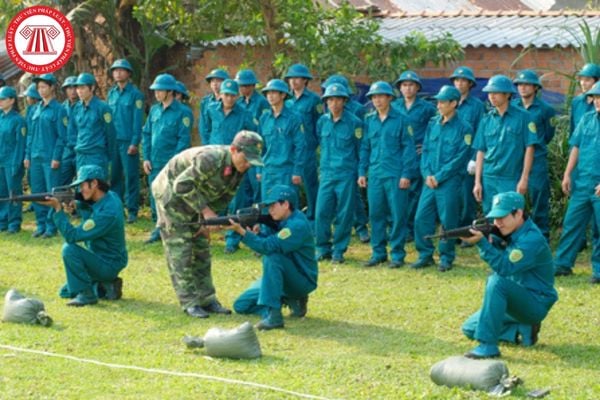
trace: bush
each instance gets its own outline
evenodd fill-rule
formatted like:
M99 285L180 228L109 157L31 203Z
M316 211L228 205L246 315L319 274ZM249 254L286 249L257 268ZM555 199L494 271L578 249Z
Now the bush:
M569 153L568 138L569 140L569 115L562 115L556 118L557 123L555 136L548 146L548 161L550 184L550 224L552 236L558 235L566 210L568 199L562 191L561 185L563 174L567 164Z

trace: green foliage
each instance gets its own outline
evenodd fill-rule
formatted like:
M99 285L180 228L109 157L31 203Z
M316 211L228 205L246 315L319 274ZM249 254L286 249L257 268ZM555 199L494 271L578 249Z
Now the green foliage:
M345 265L320 264L319 288L310 296L308 316L300 321L285 317L285 330L258 333L264 356L257 360L238 361L206 357L204 350L187 350L181 340L187 334L202 336L212 327L232 328L246 321L257 322L258 316L212 316L206 320L191 319L181 312L170 283L161 245L142 245L151 227L146 208L139 222L126 228L131 263L123 272L124 298L115 302L102 301L97 305L74 310L56 295L65 278L60 256L62 239L34 240L30 236L35 226L32 213L25 214L24 230L16 235L0 234L3 258L0 270L0 306L10 286L42 300L55 323L52 328L0 323L0 344L117 364L214 376L254 382L332 399L488 399L486 393L435 386L429 379L429 368L440 359L464 353L475 345L460 332L461 323L479 307L489 268L479 260L476 249L459 249L454 270L441 274L433 268L418 271L380 267L365 269L358 263L370 256L369 246L352 240ZM299 399L289 394L187 376L170 376L91 364L0 348L0 398L14 399ZM580 257L573 277L557 279L560 298L543 324L539 343L531 348L502 344L501 351L511 373L523 378L525 384L512 393L514 398L524 398L529 390L551 386L551 399L598 399L598 356L600 350L599 288L589 286L589 250ZM217 234L213 235L213 275L219 298L227 307L261 272L261 261L245 248L233 255L223 254L223 242ZM413 245L407 245L407 261L414 261L417 256Z
M578 45L581 57L585 63L591 63L600 64L600 28L593 32L587 21L584 20L579 26L580 32L569 31Z
M561 227L568 203L568 197L563 194L561 185L563 176L567 163L569 155L569 149L568 142L570 127L569 123L570 119L568 115L563 115L557 118L556 132L554 137L548 145L548 159L550 186L550 226L554 228L551 232L554 238L558 240L559 230L555 228Z

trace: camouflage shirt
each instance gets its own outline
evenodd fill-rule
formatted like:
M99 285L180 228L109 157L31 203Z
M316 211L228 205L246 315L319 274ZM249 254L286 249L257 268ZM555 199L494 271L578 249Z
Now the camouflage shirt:
M207 206L216 212L225 208L234 196L243 177L243 173L238 172L232 162L229 146L223 145L210 145L190 148L173 157L157 176L152 185L152 190L157 205L158 217L157 226L169 229L173 224L196 221L201 215L201 211Z

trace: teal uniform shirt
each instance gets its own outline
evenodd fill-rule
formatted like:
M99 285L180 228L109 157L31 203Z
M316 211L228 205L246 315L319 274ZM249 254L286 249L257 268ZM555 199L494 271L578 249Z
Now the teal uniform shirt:
M316 132L316 124L323 111L323 105L319 96L307 88L305 88L300 96L297 98L293 95L285 101L285 106L294 111L301 119L306 137L307 151L314 151L318 145L318 140Z
M427 129L423 145L423 150L420 165L421 173L424 179L433 175L440 186L448 180L458 178L466 173L465 166L468 160L470 153L470 146L472 138L472 129L468 123L461 119L457 112L450 120L442 124L442 116L436 116L430 122Z
M45 162L49 162L53 160L59 161L62 159L64 144L65 146L67 128L69 121L65 110L62 106L56 99L52 99L46 106L42 100L33 107L31 129L27 137L26 152L26 160L38 159Z
M210 106L216 103L220 103L220 101L212 92L202 98L200 102L199 124L198 125L199 136L201 141L201 145L209 144L209 137L207 136L208 128L207 123L208 119L207 114Z
M77 139L77 134L76 130L68 129L67 128L65 148L74 149ZM72 118L74 108L80 101L76 101L72 103L67 99L62 104L67 114L69 120L70 122Z
M56 226L68 244L75 244L79 242L84 242L87 249L103 259L111 262L114 266L122 268L126 266L128 261L128 256L125 239L124 218L123 206L117 195L109 190L104 197L90 206L78 206L78 211L81 216L82 223L78 226L74 226L70 223L68 215L63 211L57 212L51 211Z
M116 136L113 121L113 116L110 107L103 101L94 95L86 106L83 101L78 102L73 111L69 129L75 129L77 139L75 148L76 154L105 155L109 161L114 154L116 146Z
M330 112L322 115L317 124L317 132L319 136L320 144L320 172L322 180L355 180L358 172L358 164L361 141L363 133L363 128L361 120L350 111L344 110L338 121L334 121Z
M410 129L412 132L414 142L416 146L420 146L423 142L427 126L430 120L436 113L436 107L422 98L417 97L409 109L407 109L403 98L398 98L392 102L392 106L396 108L406 115Z
M579 148L579 154L576 166L578 173L577 179L581 182L585 190L589 189L590 184L593 187L600 183L600 113L593 111L585 113L578 124L569 141L569 146Z
M283 107L280 114L276 117L270 109L261 116L259 124L258 133L263 137L265 150L263 156L264 168L276 172L280 172L289 173L293 175L301 176L304 170L306 145L305 132L300 118L290 109ZM285 183L289 185L290 181Z
M243 109L237 102L226 116L223 110L223 104L219 102L211 104L206 115L207 118L205 122L207 131L206 136L210 145L228 145L232 143L234 137L239 131L244 130L256 131L258 122L254 120L251 114Z
M576 128L583 115L590 111L594 111L594 107L593 102L590 101L588 103L588 98L585 94L581 94L573 98L571 105L570 130L570 134L572 135Z
M256 121L260 120L261 115L266 111L270 110L270 105L265 97L256 91L253 91L251 95L248 100L244 96L240 96L236 102L244 109L249 112Z
M405 116L397 109L391 107L385 120L381 121L376 110L365 117L364 136L361 144L359 170L359 176L366 176L368 170L370 177L387 178L402 178L411 179L417 176L416 153L413 138L408 131L408 122Z
M530 113L532 119L535 124L538 138L538 142L535 146L534 165L534 170L536 161L547 156L547 145L555 135L555 121L556 111L546 102L536 97L528 108L525 108L522 99L513 99L512 104L521 108Z
M0 167L11 170L13 175L17 174L23 167L23 162L25 155L25 145L27 134L26 120L15 110L11 110L7 113L0 111Z
M485 113L485 107L484 103L480 100L472 96L468 96L463 100L460 103L457 110L460 118L461 118L471 126L473 130L473 136L477 131L479 124ZM471 149L471 156L474 161L475 159L476 151L473 149Z
M125 141L134 146L138 146L141 140L141 134L143 123L143 113L144 97L140 90L132 83L128 82L121 91L119 85L115 85L108 91L107 102L112 111L114 128L116 132L116 139L119 141Z
M191 138L190 133L191 121L186 113L185 106L174 99L165 109L162 103L157 103L152 106L142 132L143 138L143 150L144 160L152 163L153 171L162 168L173 156L190 147Z
M522 226L512 233L505 249L497 247L487 240L480 240L477 244L481 258L487 263L495 274L508 279L527 289L536 297L550 306L559 298L554 287L554 272L552 256L548 243L531 219L526 219Z
M186 103L182 102L180 102L183 108L185 116L187 117L190 122L189 121L190 141L191 139L191 130L194 122L194 118L193 111L190 105Z
M511 104L501 117L495 108L491 110L485 115L478 128L473 147L478 151L484 151L483 176L498 177L519 180L522 172L525 152L527 147L536 145L539 141L536 126L527 112Z

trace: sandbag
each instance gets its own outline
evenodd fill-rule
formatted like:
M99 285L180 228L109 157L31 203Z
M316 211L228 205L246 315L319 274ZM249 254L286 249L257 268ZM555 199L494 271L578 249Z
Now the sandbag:
M238 359L249 359L258 358L262 355L260 345L255 331L253 327L248 321L236 328L230 329L212 328L208 330L203 338L188 336L184 337L183 341L188 347L193 348L205 347L207 355L214 357L218 357Z
M479 360L467 358L463 356L453 356L439 362L432 366L430 373L431 380L438 385L444 385L449 387L453 387L457 386L479 390L490 391L510 375L505 363L499 360L491 360L487 359Z
M11 289L6 293L5 298L2 321L5 322L9 322L33 324L39 324L44 326L48 326L52 325L53 319L45 312L45 308L43 302L37 299L31 298L26 298L15 289Z

